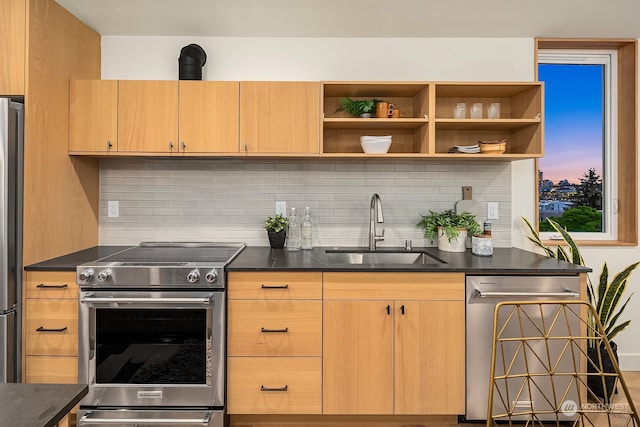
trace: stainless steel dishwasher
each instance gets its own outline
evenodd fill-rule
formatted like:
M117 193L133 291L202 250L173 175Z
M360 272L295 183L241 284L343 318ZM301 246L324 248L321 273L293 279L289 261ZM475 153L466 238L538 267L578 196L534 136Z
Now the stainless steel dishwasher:
M486 420L487 416L489 387L491 370L491 355L493 339L493 321L495 308L498 303L506 301L527 301L580 299L580 285L579 276L466 276L466 406L465 417L467 421ZM531 396L523 395L511 404L515 406L529 406L533 400L534 406L544 405L543 393L536 390ZM494 413L504 407L494 400ZM566 398L578 402L577 394L568 394ZM571 325L571 330L577 330L579 326L577 321ZM561 360L562 364L569 363L569 360Z

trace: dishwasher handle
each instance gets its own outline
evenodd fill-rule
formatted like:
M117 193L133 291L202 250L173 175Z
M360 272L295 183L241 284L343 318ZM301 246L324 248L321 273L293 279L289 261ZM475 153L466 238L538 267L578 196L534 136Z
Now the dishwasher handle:
M549 298L572 298L576 299L580 297L580 293L571 291L551 292L536 292L500 291L485 291L478 289L475 290L475 295L481 298L491 298L489 297L497 298L526 297Z

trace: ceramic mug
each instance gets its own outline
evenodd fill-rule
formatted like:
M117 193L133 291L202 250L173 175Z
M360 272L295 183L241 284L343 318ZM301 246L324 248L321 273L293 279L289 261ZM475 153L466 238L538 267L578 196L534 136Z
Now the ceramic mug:
M384 101L383 101L376 103L376 117L379 118L387 118L389 115L389 103Z
M401 114L401 110L396 108L392 109L394 110L390 110L390 117L393 118L399 118Z

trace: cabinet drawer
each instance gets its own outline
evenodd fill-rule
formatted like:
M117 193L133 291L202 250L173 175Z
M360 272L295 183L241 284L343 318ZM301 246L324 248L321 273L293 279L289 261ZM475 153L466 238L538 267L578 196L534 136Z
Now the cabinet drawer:
M323 276L323 285L324 299L363 300L464 300L464 273L434 273L430 272L422 273L413 272L407 273L383 272L325 272Z
M228 362L228 404L227 409L229 414L321 414L321 358L311 358L229 357Z
M27 299L38 298L77 299L78 295L78 288L76 284L75 272L28 272L25 287L25 294Z
M26 356L24 370L25 382L30 383L74 384L78 382L78 361L77 357L59 356Z
M229 272L228 299L322 299L322 272Z
M228 354L234 356L320 356L322 352L322 301L301 301L283 300L279 301L263 300L235 300L228 303Z
M78 303L74 300L26 300L24 333L25 343L25 355L58 355L77 356L78 352Z

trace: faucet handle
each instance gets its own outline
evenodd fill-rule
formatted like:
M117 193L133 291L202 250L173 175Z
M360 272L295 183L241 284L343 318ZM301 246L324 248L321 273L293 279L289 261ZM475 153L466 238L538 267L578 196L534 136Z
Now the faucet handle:
M384 239L384 235L385 229L383 228L381 233L380 235L376 235L375 238L376 241L383 241Z

